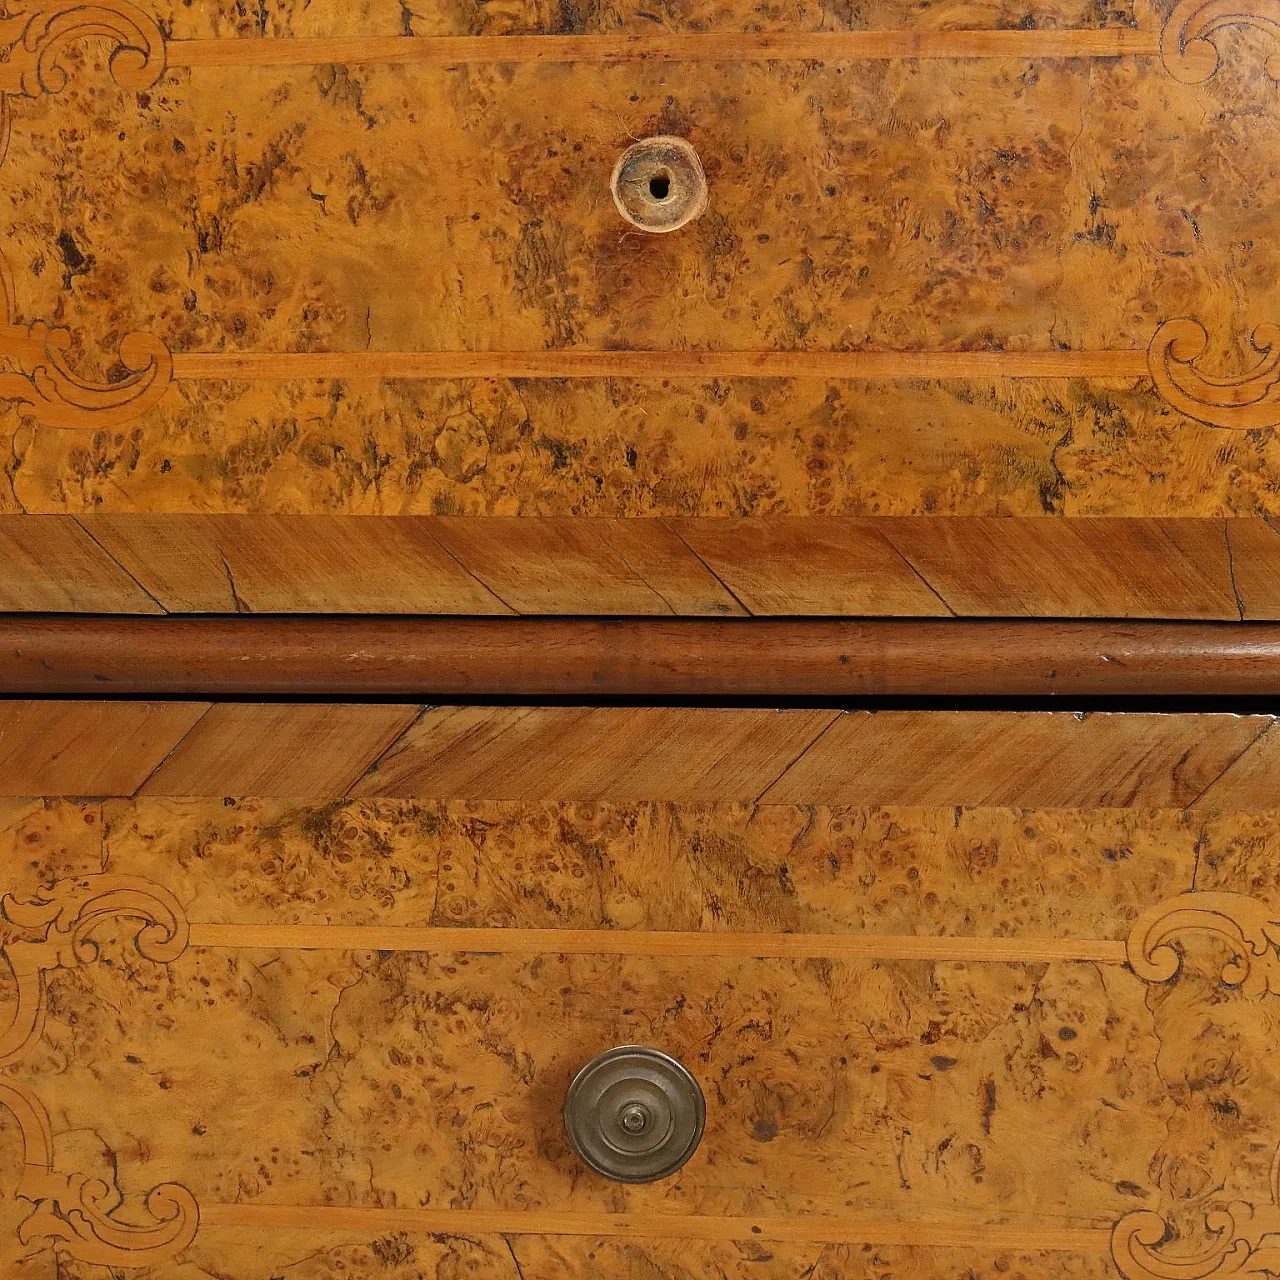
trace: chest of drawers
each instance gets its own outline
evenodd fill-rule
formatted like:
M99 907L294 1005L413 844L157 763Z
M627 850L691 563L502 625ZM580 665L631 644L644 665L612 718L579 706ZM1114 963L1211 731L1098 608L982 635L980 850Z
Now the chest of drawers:
M938 696L1273 694L1280 599L1276 13L1260 0L995 0L633 3L629 0L8 0L0 26L0 1092L0 1277L36 1280L1180 1280L1280 1274L1277 747L1271 715L1051 712L937 709ZM669 1121L639 1062L686 1088L667 1177L626 1182L628 1154ZM590 1107L584 1066L622 1047L633 1076ZM934 699L933 710L858 709L882 693ZM787 707L664 705L690 696ZM1150 630L1156 621L1259 625Z

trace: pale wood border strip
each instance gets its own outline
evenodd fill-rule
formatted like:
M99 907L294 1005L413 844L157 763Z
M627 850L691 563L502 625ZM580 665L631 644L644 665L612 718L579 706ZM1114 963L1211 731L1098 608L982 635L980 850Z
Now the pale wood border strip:
M494 954L540 954L768 959L899 960L1029 963L1073 961L1124 965L1126 958L1125 942L1096 939L1006 938L669 931L268 924L191 923L191 946L214 948L258 948L270 950L372 950Z
M309 1230L402 1230L446 1234L543 1235L681 1239L707 1241L767 1240L777 1242L890 1245L1046 1252L1105 1253L1109 1247L1110 1229L954 1225L944 1223L847 1220L824 1217L720 1217L672 1214L625 1214L459 1209L434 1209L201 1203L201 1227Z
M1158 55L1160 38L1155 31L1114 28L1050 30L881 30L815 33L789 32L735 32L646 35L546 35L201 39L168 42L168 67L207 68L379 63L448 66L464 63L656 62L794 60L830 61L913 58L1107 58Z
M312 379L595 378L624 377L653 379L674 378L751 377L840 379L1129 378L1149 376L1145 350L1016 352L964 351L733 351L687 350L653 351L537 350L533 351L341 352L190 352L173 354L174 377L185 380L283 381Z

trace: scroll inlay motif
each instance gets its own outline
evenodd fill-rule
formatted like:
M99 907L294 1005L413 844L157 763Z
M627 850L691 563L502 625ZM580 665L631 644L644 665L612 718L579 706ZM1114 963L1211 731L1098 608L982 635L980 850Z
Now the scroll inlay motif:
M1213 76L1219 65L1219 51L1210 36L1225 27L1235 25L1253 26L1280 38L1280 5L1274 0L1181 0L1164 25L1161 36L1161 52L1164 65L1174 78L1185 84L1199 83ZM1280 80L1280 54L1273 54L1265 62L1267 74L1274 80Z
M1219 974L1224 985L1237 988L1246 999L1280 994L1280 922L1269 908L1250 896L1228 892L1192 892L1165 901L1142 915L1133 926L1127 942L1128 966L1143 980L1157 984L1177 978L1184 960L1176 939L1190 935L1206 936L1225 944L1231 954ZM1270 1173L1269 1202L1260 1205L1238 1200L1210 1212L1205 1219L1206 1231L1216 1239L1208 1247L1179 1250L1176 1242L1169 1242L1169 1225L1159 1213L1137 1209L1117 1220L1112 1233L1112 1257L1125 1280L1214 1280L1223 1276L1280 1276L1280 1153L1278 1149Z
M11 401L42 425L57 428L115 428L131 421L159 401L172 380L172 360L168 348L156 335L131 333L120 342L119 361L124 376L104 383L79 377L68 364L71 333L42 322L18 323L12 272L0 259L4 314L0 319L0 357L9 367L0 373L0 399ZM73 41L104 37L114 44L109 66L116 85L133 92L153 86L165 69L165 41L155 21L127 0L111 0L90 4L67 0L10 0L0 20L0 46L7 56L0 63L0 165L7 151L12 121L11 98L58 93L70 77L59 59Z
M1193 367L1208 347L1208 333L1197 320L1185 317L1166 321L1158 329L1148 348L1148 367L1159 393L1169 404L1189 417L1212 426L1238 430L1250 430L1280 425L1280 326L1268 323L1257 327L1250 338L1253 346L1263 358L1248 372L1232 377L1209 377Z
M189 930L180 905L168 891L137 877L104 874L57 882L52 888L24 903L7 894L0 902L0 916L25 935L5 944L0 950L17 983L17 1000L8 1026L0 1031L0 1068L15 1066L40 1033L46 1010L46 972L91 964L99 955L93 932L106 921L120 917L137 923L136 948L143 957L159 963L170 963L185 951ZM103 1180L57 1170L54 1138L48 1114L36 1096L9 1074L0 1074L0 1105L15 1118L24 1148L23 1171L15 1194L36 1206L18 1232L23 1243L46 1241L60 1255L86 1263L118 1267L142 1268L167 1260L190 1244L198 1228L199 1212L193 1195L178 1183L155 1186L145 1201L153 1223L137 1226L114 1217L116 1194Z

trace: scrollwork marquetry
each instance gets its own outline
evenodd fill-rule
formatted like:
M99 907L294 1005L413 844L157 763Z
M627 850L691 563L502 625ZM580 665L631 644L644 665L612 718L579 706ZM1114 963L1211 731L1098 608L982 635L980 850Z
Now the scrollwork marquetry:
M1199 83L1211 77L1219 66L1219 53L1210 36L1225 27L1235 25L1253 26L1280 38L1280 4L1275 0L1181 0L1167 20L1161 33L1161 54L1165 67L1174 78L1183 83ZM1280 54L1273 54L1266 61L1266 72L1273 80L1280 80Z
M1280 922L1273 918L1274 912L1252 897L1236 893L1192 891L1164 901L1140 916L1131 930L1126 945L1128 966L1142 979L1149 982L1165 982L1179 974L1183 956L1173 942L1178 935L1206 935L1223 942L1231 953L1221 972L1222 981L1229 986L1240 987L1245 995L1280 994Z
M168 891L140 878L103 874L62 881L25 902L8 895L0 900L0 916L27 937L12 938L0 950L16 982L17 1000L8 1027L0 1031L0 1068L14 1065L39 1035L46 1010L46 973L91 964L99 955L93 932L107 920L124 919L137 923L135 944L141 956L163 964L177 959L186 948L189 928L179 903ZM45 1241L61 1255L89 1264L136 1268L163 1262L190 1245L198 1227L200 1211L190 1191L178 1184L160 1184L147 1195L146 1210L152 1222L139 1225L117 1218L114 1191L102 1180L56 1170L53 1134L47 1113L37 1098L9 1075L0 1075L0 1105L14 1117L24 1148L23 1170L16 1194L36 1207L18 1231L23 1244Z
M172 356L163 342L149 333L133 333L124 337L119 350L119 362L128 373L116 382L97 382L84 379L72 371L66 355L72 343L71 331L38 322L27 325L16 323L12 280L6 264L0 258L0 287L4 312L0 330L0 357L12 367L0 371L0 400L10 400L43 425L61 428L111 429L128 423L162 399L172 379Z
M1112 1258L1125 1280L1218 1280L1223 1277L1280 1277L1280 1209L1274 1203L1258 1208L1246 1202L1235 1202L1206 1216L1206 1227L1217 1239L1208 1248L1184 1252L1164 1246L1169 1229L1163 1217L1146 1209L1127 1214L1116 1223L1112 1233Z
M128 334L118 348L123 377L106 383L79 377L69 365L70 332L38 321L25 325L18 322L11 273L1 261L4 313L0 328L0 358L9 368L0 371L0 400L15 401L22 411L42 425L55 428L112 429L131 422L162 399L172 379L172 357L160 338L146 333ZM98 4L71 0L7 0L0 17L0 161L7 151L11 126L11 97L58 93L69 81L61 57L74 41L104 37L113 44L109 67L114 81L125 90L144 90L154 85L165 69L165 40L157 22L127 0L99 0Z
M1148 367L1160 395L1177 410L1198 421L1217 427L1240 430L1280 426L1280 325L1262 324L1252 334L1251 343L1263 358L1246 373L1232 377L1210 377L1193 367L1208 347L1208 333L1197 320L1185 317L1163 322L1148 347Z
M4 112L0 140L0 161L9 138L9 96L33 97L60 92L70 79L60 59L72 43L91 38L104 38L111 42L110 70L113 80L125 90L142 91L155 85L165 68L165 40L155 20L128 0L100 0L96 3L85 3L81 0L7 0L0 15L0 47L5 55L0 64L0 110Z
M1280 994L1280 924L1273 911L1251 896L1229 892L1191 891L1162 902L1139 917L1131 929L1126 946L1128 966L1144 982L1163 983L1178 977L1185 960L1176 940L1193 935L1212 938L1224 945L1229 954L1220 971L1221 982L1251 998ZM1111 1238L1112 1259L1125 1280L1221 1280L1226 1277L1280 1277L1280 1149L1270 1169L1270 1202L1260 1206L1237 1200L1206 1215L1205 1226L1213 1241L1206 1247L1180 1248L1163 1216L1149 1210L1137 1210L1124 1215L1114 1225Z

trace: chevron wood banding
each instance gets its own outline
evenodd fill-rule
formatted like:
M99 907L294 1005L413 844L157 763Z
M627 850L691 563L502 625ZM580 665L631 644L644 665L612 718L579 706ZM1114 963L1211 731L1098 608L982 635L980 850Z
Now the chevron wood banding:
M905 804L1217 809L1257 806L1276 784L1277 758L1268 716L1037 713L765 711L756 709L378 706L345 708L298 705L0 701L0 795L88 795L220 798L243 786L268 795L331 801L347 795L438 801L467 795L505 801L632 802L658 797L771 804Z
M0 795L131 795L141 786L208 711L208 703L72 702L0 700Z
M1280 620L1280 534L1263 518L1161 520L946 517L776 517L677 519L444 517L216 516L172 514L32 518L0 514L0 601L10 610L122 613L198 613L559 614L705 616L759 615L1173 618L1211 620Z

